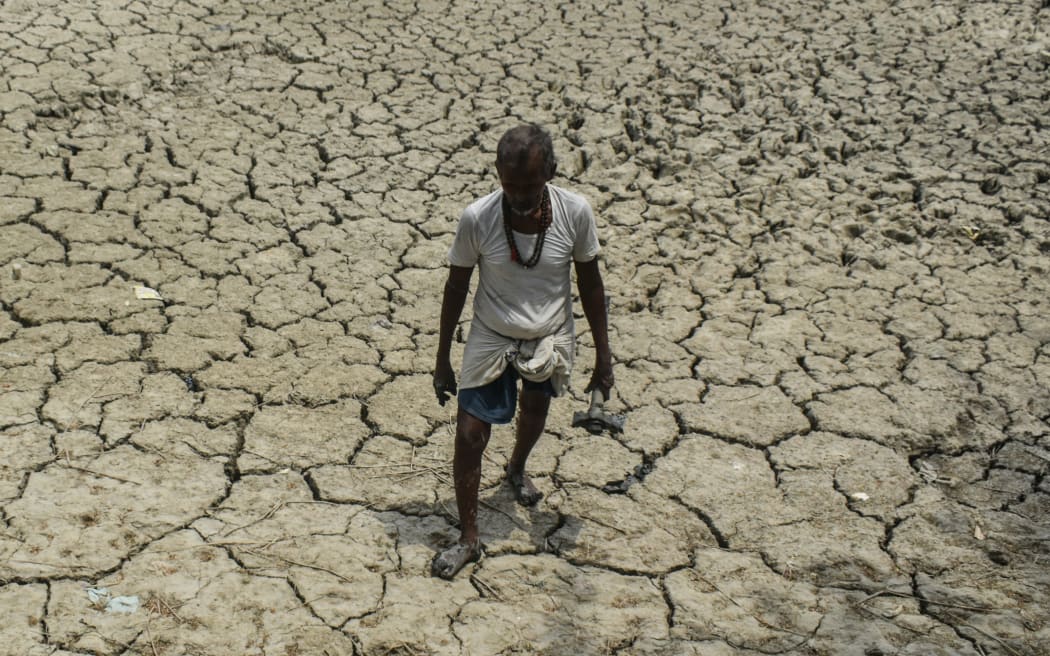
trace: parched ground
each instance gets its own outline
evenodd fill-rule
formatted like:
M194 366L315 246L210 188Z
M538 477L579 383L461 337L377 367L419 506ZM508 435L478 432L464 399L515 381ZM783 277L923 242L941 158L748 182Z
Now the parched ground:
M152 0L5 0L0 18L0 654L39 656L518 654L654 656L756 654L1050 655L1050 8L1046 0L855 2L415 2ZM512 433L498 428L485 467L482 519L489 555L450 583L429 578L429 559L458 535L450 473L452 411L436 404L429 384L447 250L461 207L495 187L493 147L503 130L524 120L550 127L561 159L558 183L588 195L599 217L619 388L612 408L629 416L624 436L592 436L571 426L589 371L576 371L574 398L557 402L531 467L547 497L535 510L518 509L500 479ZM653 471L619 495L601 491L642 464ZM137 286L155 288L163 300L139 299ZM584 329L581 362L593 353Z

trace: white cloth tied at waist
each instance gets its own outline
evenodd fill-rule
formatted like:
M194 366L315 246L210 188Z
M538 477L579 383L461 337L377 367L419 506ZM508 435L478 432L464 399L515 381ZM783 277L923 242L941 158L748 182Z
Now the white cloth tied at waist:
M550 380L556 397L567 392L573 363L575 346L574 325L570 318L555 333L537 339L521 340L505 336L493 331L475 317L472 322L464 352L460 385L464 389L480 387L500 377L508 365L513 365L524 379L536 382Z

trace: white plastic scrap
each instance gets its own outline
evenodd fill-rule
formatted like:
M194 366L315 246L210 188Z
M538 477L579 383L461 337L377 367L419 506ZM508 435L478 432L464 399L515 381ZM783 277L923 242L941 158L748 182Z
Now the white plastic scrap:
M110 599L106 607L106 611L110 612L128 614L136 612L139 609L140 603L138 596L120 596Z
M163 299L159 292L149 287L141 286L136 286L134 290L137 298L141 300L155 300L162 301Z
M857 492L850 494L850 498L854 500L861 501L866 501L870 499L870 497L867 493L861 492Z
M950 477L944 477L940 476L936 468L927 462L921 462L919 469L919 474L923 481L929 484L939 483L951 486L955 486L956 482L954 478Z
M921 478L928 483L932 482L938 478L938 474L935 468L926 462L921 462L919 472Z
M981 234L981 230L978 226L970 225L962 226L962 231L973 241L977 241Z
M108 588L102 587L93 587L86 590L87 595L92 604L97 604L106 603L105 608L106 612L128 614L136 612L140 606L140 601L138 596L123 596L111 597Z

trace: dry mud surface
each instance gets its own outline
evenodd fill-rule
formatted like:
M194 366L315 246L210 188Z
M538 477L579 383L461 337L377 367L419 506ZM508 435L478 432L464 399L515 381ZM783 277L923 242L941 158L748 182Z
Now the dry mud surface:
M6 0L0 16L0 654L135 655L623 654L1034 655L1050 653L1050 307L1050 9L1045 1L975 2L432 3ZM519 510L499 478L512 435L498 428L485 466L482 518L489 555L450 583L428 577L429 559L457 535L450 469L452 411L436 404L429 386L446 253L461 207L495 187L493 146L503 130L526 119L550 126L560 155L559 183L588 195L600 219L619 395L611 407L628 415L627 433L614 439L571 428L589 371L576 371L574 398L558 401L531 467L547 497L535 510ZM653 471L621 495L601 491L643 463ZM153 287L164 300L138 299L135 286ZM582 320L581 362L593 357Z

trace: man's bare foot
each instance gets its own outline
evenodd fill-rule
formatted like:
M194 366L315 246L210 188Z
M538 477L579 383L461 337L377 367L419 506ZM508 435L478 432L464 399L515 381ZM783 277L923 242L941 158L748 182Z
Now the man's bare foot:
M523 472L513 472L509 467L506 471L507 475L507 482L511 487L516 500L521 505L528 507L533 506L541 500L543 495L535 486L529 477Z
M458 542L437 555L432 562L431 571L432 576L450 580L467 564L479 559L483 551L482 543L478 540L472 543Z

